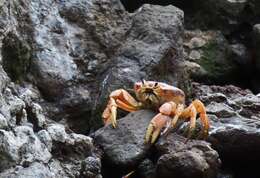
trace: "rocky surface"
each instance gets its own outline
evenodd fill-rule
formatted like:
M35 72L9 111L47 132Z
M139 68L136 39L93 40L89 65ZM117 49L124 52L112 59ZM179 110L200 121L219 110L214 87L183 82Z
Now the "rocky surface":
M249 172L253 172L252 177L257 176L251 163L260 159L259 148L259 121L260 115L259 94L260 90L259 67L259 13L260 5L258 0L206 0L181 1L163 0L158 1L112 0L19 0L1 0L0 6L0 177L43 177L85 177L94 178L109 177L111 170L115 170L115 178L135 170L134 176L144 178L169 177L173 175L180 177L209 177L230 175L218 171L220 164L220 158L224 166L231 169L231 175L238 177L236 173L238 166L249 164L252 168ZM107 101L108 94L114 89L124 88L130 91L134 83L142 78L161 81L177 86L184 90L189 101L196 96L206 104L211 122L210 136L207 141L194 141L184 144L182 136L172 133L166 138L160 138L155 146L143 145L143 137L150 118L155 114L150 111L142 111L131 114L119 121L119 128L115 130L108 126L93 132L102 126L101 113ZM209 84L233 84L250 89L255 93L232 86L210 86L199 84L191 85L191 79ZM131 13L127 12L129 3L132 9ZM90 137L85 135L92 135L95 140L95 145Z
M211 128L209 141L212 143L214 148L218 150L219 154L221 155L230 161L235 162L233 161L239 162L239 160L251 160L259 159L259 154L257 150L259 149L259 138L260 98L247 90L242 90L239 88L232 86L221 87L213 86L210 87L206 86L201 86L195 85L195 89L198 93L198 97L202 99L207 105L208 110L211 120ZM245 155L245 151L247 154Z
M218 153L212 149L210 144L206 142L197 140L191 140L184 144L186 138L177 134L171 133L173 134L168 135L166 139L160 139L155 146L161 156L158 160L157 165L156 171L157 173L157 177L169 178L172 177L180 177L187 178L192 177L196 178L205 177L216 177L217 173L219 170L221 162Z
M202 141L191 141L185 144L185 137L172 133L168 135L166 139L164 137L160 138L154 148L150 145L144 143L144 137L146 129L151 119L155 114L148 110L142 110L129 114L118 121L118 129L113 129L110 125L96 131L94 139L96 144L104 151L105 167L111 166L110 169L110 176L116 176L111 173L114 172L119 173L118 166L122 169L121 171L129 172L137 167L140 175L154 177L161 177L165 178L174 176L179 177L215 177L220 166L220 160L217 152L211 148L209 143ZM148 160L151 155L154 159L158 159L157 164L153 166L153 162ZM149 171L146 167L152 168ZM114 171L112 171L114 167Z

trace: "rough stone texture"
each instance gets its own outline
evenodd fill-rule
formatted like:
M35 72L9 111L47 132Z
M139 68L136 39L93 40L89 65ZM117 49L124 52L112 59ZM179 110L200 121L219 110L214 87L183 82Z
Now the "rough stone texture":
M259 49L260 39L260 24L255 24L253 28L253 32L254 36L253 35L254 41L254 42L256 53L256 66L259 72L260 68L260 61L259 63L260 55Z
M124 9L119 0L105 0L99 1L95 0L55 1L51 0L29 1L4 1L1 5L1 40L3 65L9 77L14 81L28 81L38 88L45 101L41 106L46 115L58 121L65 120L70 128L77 132L86 134L93 128L100 127L101 123L100 117L97 117L107 98L109 91L122 86L129 87L142 78L155 79L164 78L177 84L183 70L178 70L178 66L182 61L183 11L173 6L166 7L145 5L135 14L128 14ZM39 122L36 131L43 123L43 117L36 117Z
M144 143L144 136L148 125L151 119L155 114L146 110L145 110L134 113L131 113L126 116L118 121L118 128L114 129L109 125L100 129L96 131L94 135L94 139L95 143L101 147L105 154L105 158L109 163L120 167L127 168L135 166L139 162L144 158L147 153L149 146Z
M191 77L197 81L208 83L222 83L234 81L238 77L237 72L239 67L238 62L234 59L239 60L232 50L232 47L224 36L221 31L214 31L186 30L184 40L185 57L187 61L185 61L185 66L191 75ZM246 60L243 55L240 60ZM244 61L244 63L248 63L249 61Z
M71 0L67 1L39 0L26 1L6 0L0 2L0 118L1 140L0 144L1 170L0 177L10 176L17 177L23 177L27 174L32 177L100 177L100 161L93 148L92 141L89 137L72 132L88 134L92 130L101 126L101 110L110 91L116 88L124 86L128 87L141 78L152 79L164 78L177 84L182 72L178 67L183 59L182 39L183 29L183 11L173 6L166 7L147 5L134 14L130 14L125 11L119 0ZM139 153L131 152L133 158L136 154L141 156L129 161L135 162L143 157L145 151L141 149ZM145 129L145 125L139 136L141 142Z
M216 177L219 168L221 163L217 152L210 147L210 144L204 141L192 140L188 141L186 145L185 142L186 138L176 134L172 133L165 138L167 139L159 139L159 142L157 142L156 147L158 151L162 156L159 159L157 163L157 168L156 172L158 177L166 178L175 177L180 177L187 178L192 177L196 178L205 177Z
M253 94L247 90L243 90L237 87L231 86L220 87L216 86L209 86L194 84L194 91L196 96L202 100L206 104L209 114L211 121L211 125L210 136L208 140L212 143L213 147L217 150L222 158L229 161L238 163L242 160L248 160L241 162L246 162L255 160L259 159L259 134L260 102L260 98ZM213 111L212 106L215 106L214 110ZM248 154L243 154L246 152Z
M179 83L180 79L184 78L185 74L180 66L183 61L182 37L183 33L183 12L179 9L173 6L167 6L165 7L148 5L144 5L141 9L131 16L131 29L126 37L123 45L118 49L118 53L113 59L114 63L111 65L111 69L107 71L100 89L101 93L97 100L98 104L104 105L110 90L111 91L120 88L132 89L135 82L143 78L149 80L162 80L167 81L176 85L181 85L185 86L184 82Z
M178 177L208 177L208 178L216 176L220 163L217 152L211 148L209 143L202 141L191 141L185 144L185 138L170 132L169 136L165 139L164 137L160 138L155 147L154 153L151 153L149 146L144 143L144 139L145 131L151 119L154 115L153 112L146 110L142 110L129 114L118 121L118 129L113 129L110 125L100 129L95 132L95 142L104 152L105 157L104 158L108 165L112 167L114 166L123 168L128 170L132 167L139 165L138 170L140 176L158 177L170 177L174 175ZM159 157L156 168L153 163L146 159L149 154L159 155ZM183 160L187 160L187 162L183 162ZM150 168L150 171L146 168Z
M254 66L252 84L257 90L258 79L254 72L259 72L258 57L259 27L257 18L260 8L258 0L243 0L239 1L223 0L206 0L182 1L179 7L193 7L187 14L186 24L197 27L199 21L202 30L220 26L221 32L214 31L185 32L185 52L183 54L184 12L173 6L145 5L133 13L127 13L119 0L1 0L0 5L0 168L0 177L86 177L101 178L101 159L112 165L125 168L117 172L132 171L127 169L137 168L137 176L151 178L160 170L167 177L166 167L170 164L171 170L179 174L180 170L175 169L180 165L180 159L185 158L184 167L194 171L189 172L181 171L190 175L211 177L218 166L216 153L204 143L186 146L182 152L175 149L176 153L162 153L160 149L143 145L143 139L146 128L153 114L145 111L140 116L139 120L131 121L136 116L131 114L118 123L123 127L113 130L108 126L97 131L95 139L104 152L104 158L98 148L94 149L91 137L75 133L88 134L102 125L100 116L109 93L116 88L132 89L133 83L142 78L168 82L184 89L189 101L192 89L189 84L189 75L197 74L213 82L226 76L235 69L233 63L248 67ZM212 124L209 140L220 153L221 158L236 162L237 158L251 161L260 158L259 151L259 98L248 91L233 87L200 86L201 90L197 91L199 98L206 103ZM167 5L174 1L161 0L160 3ZM245 77L249 75L242 70L238 70ZM159 159L158 165L161 169L156 169L156 160ZM153 151L161 154L153 156ZM118 170L114 166L111 170ZM200 20L194 23L195 18ZM245 25L246 29L240 28ZM251 44L252 39L256 40Z

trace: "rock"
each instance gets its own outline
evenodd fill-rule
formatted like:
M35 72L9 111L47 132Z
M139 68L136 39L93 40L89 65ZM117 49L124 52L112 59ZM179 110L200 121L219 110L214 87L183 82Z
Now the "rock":
M11 178L9 177L16 178L50 178L54 178L55 176L51 173L49 168L46 166L42 164L36 162L30 165L31 166L25 167L17 166L16 169L9 172L7 172L1 173L1 177L6 178Z
M145 158L149 148L149 145L144 144L144 136L148 125L155 114L146 110L141 110L136 112L128 114L127 116L119 120L118 121L118 128L114 129L109 125L100 129L95 132L94 137L94 141L97 145L101 147L104 152L105 158L108 164L120 167L126 169L126 168L130 169L132 167L136 166L141 160Z
M87 157L82 163L81 175L84 177L95 178L102 178L101 173L101 162L99 158L89 157Z
M48 150L46 146L34 135L32 128L25 126L20 126L15 128L16 142L19 143L19 151L20 155L22 152L21 163L23 165L27 165L30 163L37 161L41 162L46 163L50 160L51 156L51 154Z
M183 71L180 65L183 61L182 39L183 29L183 11L173 6L166 6L164 7L145 4L140 10L133 14L131 19L132 27L123 44L119 49L117 54L113 59L115 62L109 70L104 75L103 83L100 88L100 95L98 99L98 106L102 108L107 99L109 92L122 87L127 88L133 88L134 83L141 80L142 78L154 80L159 80L163 79L178 85L179 78L183 77Z
M139 175L143 178L155 178L156 174L156 166L151 160L147 159L144 160L140 163L138 167L138 171Z
M29 121L33 123L35 130L38 130L44 128L46 124L46 119L44 114L43 113L42 107L38 104L36 103L32 103L30 107L28 108L27 106L27 110L30 110L29 116L28 117Z
M4 91L3 90L7 85L8 82L9 84L9 80L10 80L7 75L5 71L3 69L1 65L0 66L0 82L1 80L0 85L0 91ZM0 64L1 62L1 56L0 58Z
M192 140L188 141L186 145L185 142L186 138L183 137L172 132L166 139L159 139L155 146L158 151L162 156L159 159L157 163L157 170L156 168L157 177L163 178L178 177L192 177L196 178L205 177L216 177L219 168L221 163L217 152L210 147L210 144L204 141Z
M52 149L52 139L49 133L45 130L42 130L38 132L37 135L42 143L46 144L45 145L48 149L50 152Z
M217 117L221 117L223 118L235 116L236 114L231 107L223 103L220 103L212 102L207 106L208 112L209 114L213 114L217 116Z
M259 63L260 55L259 51L260 37L260 24L255 24L253 27L253 33L254 45L256 53L256 66L258 70L259 72L260 70L260 61Z
M185 24L187 29L220 29L226 34L232 34L235 30L235 32L239 31L239 37L243 38L243 37L247 32L243 31L243 27L247 26L244 24L251 24L257 21L257 17L259 14L259 9L260 5L257 0L217 0L195 1L189 2L184 0L184 1L180 3L181 8L185 11Z
M243 65L251 65L251 62L250 57L251 57L248 50L245 45L244 45L240 43L236 43L238 44L234 44L230 46L232 51L232 57L238 64ZM245 70L247 69L246 66L244 66Z
M197 98L199 98L205 103L209 113L211 113L214 115L209 115L211 124L210 135L208 141L212 143L213 148L216 149L225 163L231 165L235 163L238 165L251 162L255 160L260 158L260 156L258 152L260 143L259 142L259 117L260 119L259 110L259 106L260 98L250 92L246 90L243 90L233 86L225 86L221 87L217 86L211 86L199 85L193 85ZM227 112L212 112L212 107L218 108L220 104L226 110L230 110ZM215 94L215 98L219 98L219 96L224 99L211 101L211 100ZM229 117L227 117L227 113L230 113ZM246 152L248 154L243 154Z
M68 138L68 136L65 130L64 126L56 124L52 124L54 125L50 125L47 129L47 130L53 141L64 143Z
M185 33L185 37L184 42L186 53L190 55L187 56L187 60L194 62L199 66L196 70L189 70L190 67L187 67L187 69L194 80L206 83L222 83L229 82L238 78L238 75L235 75L239 67L237 61L232 61L232 49L228 42L224 36L220 31L200 31L196 30L190 31L187 30ZM248 60L244 59L241 55L241 59L237 60Z
M8 124L6 119L1 113L0 116L0 129L4 129L7 128Z
M155 146L155 150L153 150L153 159L157 159L154 155L159 155L157 166L147 159L147 155L151 154L148 145L144 145L144 139L145 131L151 119L154 115L153 112L146 110L141 110L129 114L125 117L118 120L118 127L114 130L110 125L95 131L95 142L104 152L105 157L103 161L107 164L103 166L111 171L115 167L119 167L123 169L121 171L125 170L131 171L131 167L139 165L138 168L137 174L144 177L170 177L175 174L178 177L215 177L220 165L220 161L217 152L211 148L209 143L202 141L191 141L186 144L184 143L185 138L176 134L172 133L165 139L164 137L160 137ZM183 170L181 166L184 159L187 159L187 165L185 162ZM120 172L118 169L116 172Z
M200 52L196 51L197 50L192 50L189 55L189 59L191 60L195 60L195 61L201 58L201 56Z
M191 39L188 45L190 49L199 48L203 47L206 43L206 42L203 38L195 37Z
M6 131L2 130L0 130L0 140L1 159L0 170L2 171L5 169L7 169L17 164L19 160L19 152L18 154L19 143L16 142L14 134L11 132Z

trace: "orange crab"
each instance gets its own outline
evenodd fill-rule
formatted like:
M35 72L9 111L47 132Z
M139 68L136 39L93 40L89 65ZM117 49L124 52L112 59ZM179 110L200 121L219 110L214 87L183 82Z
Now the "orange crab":
M191 137L196 125L196 120L197 114L199 114L203 127L202 131L202 135L204 138L207 137L209 129L209 122L204 104L198 99L194 100L188 107L184 108L185 102L185 96L184 92L180 89L162 82L148 81L142 80L142 82L138 82L134 84L134 91L136 95L137 100L132 97L127 91L123 89L119 89L112 92L109 97L109 101L105 110L102 115L105 125L112 123L112 127L116 128L117 124L116 118L117 112L118 107L129 112L131 112L146 108L159 109L159 113L152 119L147 129L145 137L145 143L154 143L160 134L162 129L165 127L164 133L168 131L171 127L175 128L179 118L185 121L190 121L189 131L188 133L187 140Z

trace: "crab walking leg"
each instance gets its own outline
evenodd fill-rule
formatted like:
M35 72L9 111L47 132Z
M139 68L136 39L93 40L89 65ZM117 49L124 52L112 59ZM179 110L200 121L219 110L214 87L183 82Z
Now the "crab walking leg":
M190 125L189 130L186 141L185 142L185 143L191 138L196 127L196 119L197 113L196 109L192 103L190 106L185 109L184 110L181 116L181 118L185 118L190 120Z
M203 131L202 129L203 135L205 138L208 134L209 127L209 123L208 118L206 114L206 110L204 104L199 100L194 100L182 113L180 117L181 118L186 120L190 120L190 126L188 136L187 138L189 139L191 137L196 125L196 117L198 113L200 116L201 121L203 125Z
M151 141L152 145L154 143L159 135L161 130L166 124L169 120L170 118L167 116L160 113L158 114L153 118L148 127L146 133L145 138L145 142L148 143Z
M183 104L179 104L177 105L174 103L172 103L172 111L171 115L175 115L174 116L171 122L167 123L167 125L163 132L162 131L162 135L167 135L169 132L171 128L175 128L180 116L182 113L184 109L184 105Z
M200 115L200 119L203 125L203 131L202 129L203 136L205 139L208 135L209 129L210 126L208 117L206 113L206 109L204 105L200 100L197 99L192 102L192 103L196 109L196 110Z
M157 114L151 121L147 129L145 137L145 142L148 143L151 141L152 145L155 142L160 133L162 128L170 121L170 118L171 114L175 112L177 105L173 102L168 102L164 104L159 108L160 113Z
M112 92L109 97L109 101L107 106L102 115L105 125L107 125L112 122L112 126L115 128L117 125L116 119L117 111L117 107L130 112L135 111L139 109L140 105L128 92L123 89L119 89Z
M183 104L179 104L177 107L174 117L172 121L172 124L171 124L173 128L175 128L179 118L181 115L184 109L184 105Z

